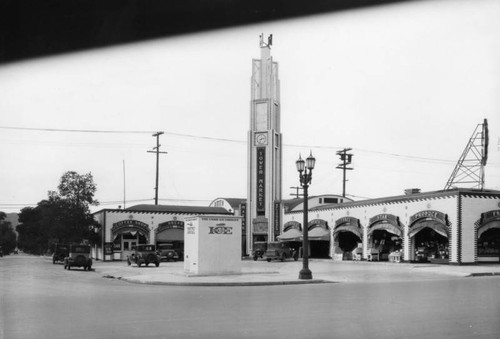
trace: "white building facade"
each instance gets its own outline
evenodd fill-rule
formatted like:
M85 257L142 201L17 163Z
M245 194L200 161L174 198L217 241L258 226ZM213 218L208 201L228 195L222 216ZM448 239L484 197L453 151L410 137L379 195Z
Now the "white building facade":
M148 205L139 205L126 209L104 209L94 213L94 219L98 221L101 226L99 230L101 242L93 248L92 257L98 260L108 261L117 260L126 260L136 245L141 244L153 244L170 243L182 255L184 247L184 219L198 215L232 215L226 209L219 207L211 207Z
M309 211L310 252L314 253L316 247L323 247L327 241L328 256L336 260L389 260L390 254L404 261L416 261L427 260L445 263L460 264L470 264L489 261L498 262L500 257L500 191L464 189L456 189L345 203L334 206L319 207ZM284 214L283 233L295 229L302 231L303 213L299 210Z

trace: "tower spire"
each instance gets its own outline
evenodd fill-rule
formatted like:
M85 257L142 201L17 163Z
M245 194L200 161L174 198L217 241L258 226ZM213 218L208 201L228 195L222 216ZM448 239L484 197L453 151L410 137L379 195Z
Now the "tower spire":
M260 38L260 47L262 48L266 47L270 49L272 45L272 39L273 35L271 34L268 36L267 43L264 41L264 35L263 33L259 36Z

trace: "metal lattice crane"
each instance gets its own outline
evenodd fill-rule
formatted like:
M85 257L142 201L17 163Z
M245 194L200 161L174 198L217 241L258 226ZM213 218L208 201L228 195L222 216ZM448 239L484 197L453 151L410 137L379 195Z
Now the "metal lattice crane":
M456 165L454 170L447 182L444 189L446 190L461 186L462 187L484 189L484 179L485 173L484 168L487 162L488 150L488 128L487 119L484 119L483 123L477 125L469 141Z

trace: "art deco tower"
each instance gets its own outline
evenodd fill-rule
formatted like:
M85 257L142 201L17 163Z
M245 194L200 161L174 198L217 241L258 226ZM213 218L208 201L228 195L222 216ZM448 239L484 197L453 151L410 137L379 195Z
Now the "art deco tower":
M280 129L280 91L278 73L278 64L272 60L270 51L272 43L272 34L265 43L261 34L260 39L261 58L252 60L250 120L250 129L248 133L248 190L247 194L246 231L247 253L251 253L254 241L275 241L280 232L282 187L282 137Z

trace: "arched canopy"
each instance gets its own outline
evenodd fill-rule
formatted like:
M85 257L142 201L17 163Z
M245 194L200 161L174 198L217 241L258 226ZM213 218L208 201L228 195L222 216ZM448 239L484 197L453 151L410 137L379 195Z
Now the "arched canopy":
M315 227L313 228L308 230L308 239L311 240L330 240L330 233L329 229L326 229L322 227Z
M351 232L358 236L361 240L362 238L362 234L361 230L357 227L352 226L348 225L343 225L335 228L334 232L333 230L333 235L334 235L339 232Z
M296 229L300 231L302 230L301 224L299 222L295 221L288 221L288 222L284 224L284 226L283 231L285 232L289 230L290 229Z
M316 227L320 227L326 229L328 229L329 228L327 223L325 220L321 219L314 219L308 222L308 229L311 229Z
M111 233L113 238L121 234L127 233L136 234L135 232L138 232L144 236L149 242L150 235L150 231L149 226L145 223L140 221L128 219L129 220L124 220L114 223L111 229Z
M178 229L166 229L162 231L157 233L156 238L156 242L175 241L183 241L184 239L184 230Z
M384 230L401 238L402 238L403 234L403 232L400 227L387 223L380 222L371 226L368 231L368 235L371 235L374 231L379 230Z
M362 235L362 231L360 226L359 219L358 219L351 217L345 217L338 219L335 223L335 227L333 233L334 237L336 233L341 232L351 232L358 236L361 240L363 238Z
M282 234L278 236L277 237L279 241L301 241L302 239L302 232L299 230L295 228L290 228Z
M368 236L372 233L377 230L384 230L397 236L401 238L403 237L403 231L399 223L399 219L396 215L388 214L380 214L370 218L369 223Z
M184 221L176 220L171 220L166 222L159 224L155 232L156 236L155 238L156 242L161 241L184 241Z
M500 220L493 220L495 221L490 221L490 222L486 224L481 226L478 230L478 232L477 237L480 238L482 234L491 229L495 229L496 228L500 229Z
M414 237L416 234L425 228L429 228L433 230L437 233L443 236L448 238L448 230L447 226L438 221L434 220L421 220L413 225L410 230L409 229L408 235L410 238Z
M480 227L478 229L478 235L477 233L478 238L485 232L491 229L498 228L500 228L500 210L492 210L482 214L480 223Z

